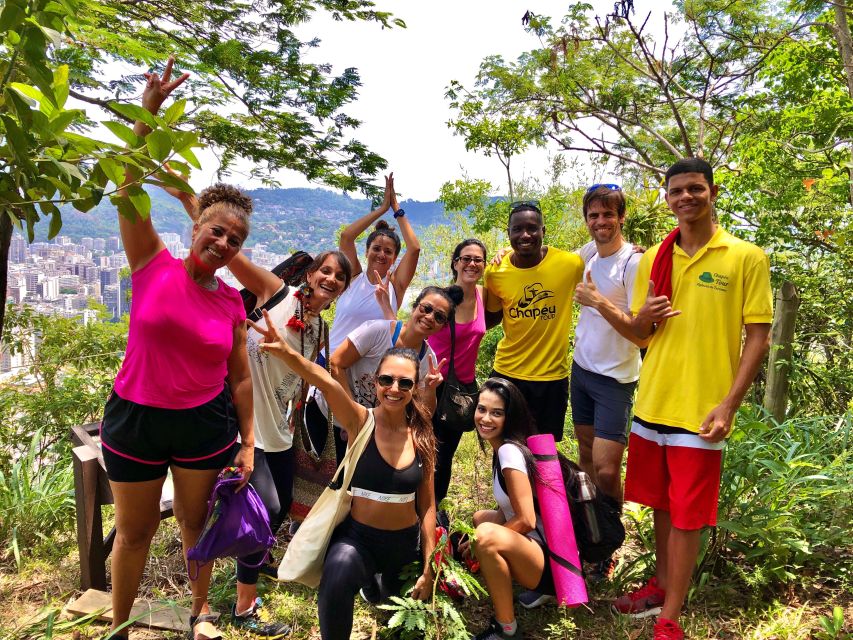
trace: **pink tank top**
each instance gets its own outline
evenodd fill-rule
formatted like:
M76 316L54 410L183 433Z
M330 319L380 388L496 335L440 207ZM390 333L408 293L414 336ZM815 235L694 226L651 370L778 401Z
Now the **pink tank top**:
M116 378L114 388L119 397L136 403L159 408L182 409L197 407L211 400L222 391L227 373L227 359L232 349L234 328L247 320L239 292L217 278L219 286L216 291L209 291L192 280L180 259L172 257L165 248L146 265L131 275L133 296L127 350L122 366Z
M476 288L476 317L468 323L455 323L455 372L457 377L461 382L468 383L474 382L476 362L480 343L486 331L485 314L480 291ZM426 339L436 355L437 361L450 357L450 331L449 326L444 326L441 330ZM449 362L442 369L442 375L446 378L449 371Z

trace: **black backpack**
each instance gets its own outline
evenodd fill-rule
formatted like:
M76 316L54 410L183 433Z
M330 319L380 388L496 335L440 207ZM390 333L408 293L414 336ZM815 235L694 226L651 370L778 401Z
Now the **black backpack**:
M278 304L289 292L289 286L297 286L304 281L306 272L313 262L313 257L305 251L296 251L282 262L272 269L272 273L278 276L286 285L268 300L264 304L261 308L257 308L257 296L245 288L239 290L248 318L256 322L262 318L261 309L269 310Z
M626 533L621 520L621 506L617 501L598 490L577 464L558 454L562 474L576 542L581 560L590 563L599 562L608 558L623 545ZM497 456L493 455L493 473L497 472L498 481L503 491L507 492L505 480L497 467ZM539 514L539 508L534 489L534 508Z

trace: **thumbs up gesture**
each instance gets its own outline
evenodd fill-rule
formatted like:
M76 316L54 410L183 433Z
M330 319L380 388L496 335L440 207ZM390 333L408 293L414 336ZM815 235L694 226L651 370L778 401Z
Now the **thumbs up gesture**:
M583 281L576 286L574 297L575 301L582 305L598 309L603 299L603 297L597 288L592 278L591 271L587 270Z
M670 299L666 295L658 296L655 293L655 284L650 279L646 302L637 314L638 318L642 318L646 321L656 324L660 324L667 319L681 314L681 310L673 310Z

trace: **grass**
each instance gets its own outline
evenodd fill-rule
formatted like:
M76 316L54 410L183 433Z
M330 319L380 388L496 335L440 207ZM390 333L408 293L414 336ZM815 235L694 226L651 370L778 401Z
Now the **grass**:
M732 565L706 577L703 584L694 588L682 621L691 639L746 640L852 639L853 601L847 579L837 579L838 567L851 564L850 548L837 550L835 561L775 589L748 587L743 578L749 569ZM67 621L59 614L64 604L79 595L79 568L73 533L54 539L49 552L22 549L22 570L16 571L14 559L8 557L0 566L0 640L63 638L82 640L102 638L108 627L92 620ZM518 610L519 621L528 639L610 639L643 640L651 638L652 621L632 621L611 614L608 600L621 590L634 585L651 569L651 541L646 532L650 513L641 507L626 510L629 540L619 554L619 565L611 583L590 588L591 604L571 611L548 607L534 611ZM163 522L154 542L141 591L144 598L173 599L186 607L190 595L181 559L178 532L173 520ZM450 497L455 516L469 518L475 509L491 503L490 459L479 451L473 434L465 434L457 454ZM305 587L262 580L260 587L267 609L275 617L293 624L295 640L319 639L315 592ZM234 563L217 561L210 597L215 610L229 612L234 595ZM357 601L353 638L380 638L388 613ZM488 599L470 599L460 607L472 632L480 630L492 613ZM134 639L177 638L182 636L138 629L133 632ZM221 628L227 640L252 638L224 623ZM827 633L828 621L840 619L834 607L840 608L841 628ZM277 558L286 544L286 536L281 536ZM569 438L564 447L571 456L573 444Z

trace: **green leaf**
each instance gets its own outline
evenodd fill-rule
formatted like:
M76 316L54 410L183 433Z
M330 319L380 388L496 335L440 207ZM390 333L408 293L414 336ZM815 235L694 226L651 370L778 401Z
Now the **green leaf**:
M58 107L62 108L66 102L69 92L69 69L68 65L61 65L54 70L54 77L53 88L56 101Z
M7 88L14 90L19 94L32 106L38 108L44 99L44 95L36 88L26 84L17 82L10 82Z
M191 186L186 181L171 174L165 171L160 171L155 174L157 179L166 186L170 186L189 194L194 195L195 193Z
M62 225L62 220L60 211L57 207L53 206L53 210L50 221L48 233L48 239L52 239L58 234L61 229Z
M54 117L50 119L49 127L51 132L55 135L63 134L69 125L74 122L77 118L86 115L82 110L72 109L74 110L64 110L57 113Z
M186 99L181 99L176 101L166 109L163 119L168 125L175 123L184 114L186 106Z
M161 162L166 159L170 152L172 147L171 141L171 137L167 131L161 130L154 130L145 137L146 143L150 156L157 161Z
M32 125L32 106L37 106L37 103L34 104L32 100L7 87L4 92L6 99L12 106L20 121L23 126L28 127Z
M0 32L5 32L12 28L21 24L26 16L26 3L19 0L7 0L0 15Z
M109 102L111 108L120 113L132 121L140 121L153 129L157 129L157 123L153 115L148 111L140 106L133 104L117 102Z
M149 218L151 209L151 201L149 196L139 185L132 185L127 188L129 199L141 219L145 220Z
M114 134L118 138L131 147L135 147L139 146L141 142L140 137L135 134L131 128L121 123L114 121L102 121L102 124Z
M200 163L191 148L188 147L178 151L179 155L185 159L188 163L197 169L201 169Z
M122 166L114 160L110 158L101 158L97 164L111 182L118 187L123 185L125 178L125 172Z

